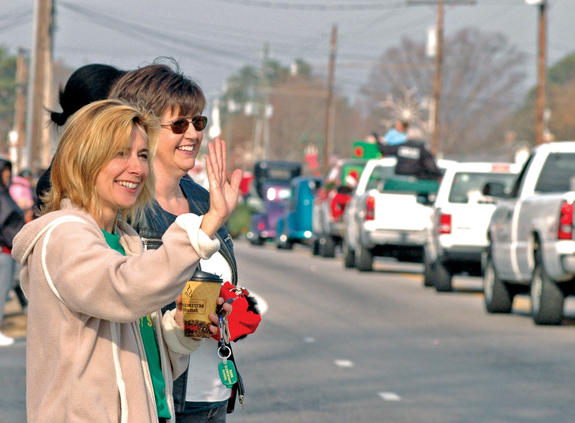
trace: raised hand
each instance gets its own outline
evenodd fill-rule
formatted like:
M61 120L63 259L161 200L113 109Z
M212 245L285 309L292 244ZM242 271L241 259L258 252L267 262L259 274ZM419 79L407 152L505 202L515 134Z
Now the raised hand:
M240 190L239 189L242 176L242 172L238 169L234 170L230 179L227 179L227 150L225 141L221 139L217 138L212 142L208 143L209 154L206 159L206 168L208 177L210 194L210 208L202 220L201 229L208 235L212 237L219 228L227 221L237 205Z

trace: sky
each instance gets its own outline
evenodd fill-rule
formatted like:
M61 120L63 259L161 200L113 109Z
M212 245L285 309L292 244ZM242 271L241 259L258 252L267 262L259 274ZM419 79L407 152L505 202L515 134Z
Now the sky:
M110 64L125 69L132 69L148 64L159 56L170 56L178 61L183 71L201 85L210 100L224 91L226 78L245 65L260 66L264 44L269 43L270 57L287 66L299 57L311 64L315 74L327 75L330 31L335 23L338 29L335 80L336 88L353 100L367 79L370 69L386 49L398 45L402 36L424 41L436 18L436 7L425 5L409 5L410 0L101 0L54 0L56 5L56 25L54 57L73 68L96 62ZM470 25L485 31L504 33L516 47L527 55L525 66L529 85L535 82L537 43L537 7L526 5L525 0L477 0L475 5L446 6L444 29L447 35ZM34 0L0 0L0 44L15 54L18 47L32 49ZM575 50L575 0L548 0L548 63L552 64Z

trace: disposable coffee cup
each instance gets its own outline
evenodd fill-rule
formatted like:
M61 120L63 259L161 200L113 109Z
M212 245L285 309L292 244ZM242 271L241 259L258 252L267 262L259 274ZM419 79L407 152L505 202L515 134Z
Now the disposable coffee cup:
M184 318L184 328L185 336L197 338L208 338L212 335L208 327L212 324L208 314L216 312L217 300L219 296L222 280L218 275L206 272L197 269L190 281L188 281L182 293L182 302Z

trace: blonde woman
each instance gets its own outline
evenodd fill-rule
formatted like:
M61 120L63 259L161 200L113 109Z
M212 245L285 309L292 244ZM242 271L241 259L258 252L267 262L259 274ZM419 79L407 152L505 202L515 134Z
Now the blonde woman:
M158 122L119 100L105 100L89 104L73 115L61 138L52 166L52 188L46 199L43 215L26 225L14 240L13 256L22 264L21 284L29 299L27 346L27 417L29 422L91 422L156 423L175 419L171 392L172 380L185 370L189 354L196 348L197 342L183 336L181 305L162 317L159 307L177 298L200 259L209 257L220 247L213 235L229 217L237 201L241 171L236 171L228 183L223 157L225 146L220 143L210 145L207 166L212 192L210 207L204 216L184 215L165 232L162 248L142 253L142 241L125 220L128 216L135 221L152 198L154 188L151 161L158 137Z

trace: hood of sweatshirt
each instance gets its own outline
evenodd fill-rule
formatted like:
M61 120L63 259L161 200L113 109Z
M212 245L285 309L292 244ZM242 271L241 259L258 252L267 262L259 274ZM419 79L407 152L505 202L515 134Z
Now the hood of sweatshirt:
M33 250L38 242L49 230L55 226L55 223L60 222L65 218L70 220L86 222L93 220L89 214L77 208L71 208L73 209L61 210L54 212L48 213L26 224L15 237L13 243L12 255L20 264L24 265L29 255Z
M66 199L62 201L60 210L48 213L26 224L15 237L13 243L12 255L20 264L24 265L28 257L42 237L51 229L56 225L68 221L72 221L86 223L98 227L96 220L84 209L73 205L70 200ZM122 221L118 221L117 229L122 238L122 242L125 242L124 248L135 253L141 253L142 249L142 244L140 239L135 230ZM105 236L101 234L103 241ZM121 235L129 235L125 237Z

